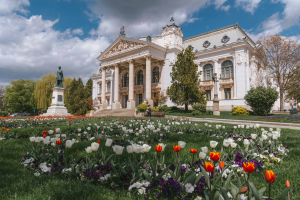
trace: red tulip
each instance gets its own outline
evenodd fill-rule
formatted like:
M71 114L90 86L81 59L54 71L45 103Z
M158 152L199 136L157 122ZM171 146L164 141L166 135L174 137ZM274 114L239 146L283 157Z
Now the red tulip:
M205 161L204 167L207 172L212 172L214 170L214 166L211 162L207 162Z
M155 152L159 152L158 153L162 151L162 146L160 145L156 145L155 150L157 151Z
M210 159L214 161L215 162L216 162L221 158L221 154L218 152L210 152Z
M224 167L224 162L222 161L220 161L219 166L222 170Z
M100 140L98 140L97 143L100 144Z
M175 152L179 152L180 150L180 146L178 145L174 146L173 147L173 148Z
M46 134L43 134L44 139L46 136Z
M56 144L59 145L61 144L61 140L56 140Z
M289 186L290 188L290 183L287 179L286 184L287 189Z
M5 130L5 127L2 127L2 130Z
M194 154L198 152L197 151L196 149L190 149L190 152Z
M267 182L271 183L275 182L276 178L276 177L275 173L271 170L266 170L265 174L265 178Z
M11 130L9 129L5 130L8 132Z
M255 166L254 162L243 162L243 167L245 172L251 173L254 172L255 168Z
M71 123L68 124L71 125Z

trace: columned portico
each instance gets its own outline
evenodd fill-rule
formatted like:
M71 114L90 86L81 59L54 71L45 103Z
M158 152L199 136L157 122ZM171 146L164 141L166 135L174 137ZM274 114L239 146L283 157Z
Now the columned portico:
M129 60L129 96L127 104L127 108L130 109L135 108L134 91L134 60L130 59L132 60Z
M101 95L102 109L107 109L106 94L106 70L104 67L102 70L102 91Z
M151 57L152 56L148 55L144 57L146 57L146 98L145 103L148 102L148 103L152 108L153 106L153 100L151 98Z
M120 102L119 99L119 64L115 64L114 72L115 76L114 81L115 79L114 88L114 101L112 107L112 109L117 109L121 108Z

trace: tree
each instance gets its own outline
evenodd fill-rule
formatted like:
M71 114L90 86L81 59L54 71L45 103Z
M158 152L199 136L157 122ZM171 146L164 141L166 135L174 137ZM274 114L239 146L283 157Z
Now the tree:
M263 52L261 54L263 57L264 62L266 62L268 70L275 81L276 86L279 87L280 105L280 110L283 110L284 100L283 101L285 90L287 89L289 82L295 74L293 73L299 63L300 59L300 44L289 38L286 38L279 35L275 35L273 36L261 37L259 40L263 48Z
M167 88L167 94L174 103L178 105L185 105L185 111L189 110L188 109L188 105L191 105L205 101L205 91L201 90L200 82L200 78L201 72L198 72L198 66L192 61L195 59L195 55L192 51L192 47L188 47L182 52L177 55L177 59L176 63L172 67L172 71L170 75L172 79L171 82L171 86Z
M288 81L287 88L287 93L286 98L291 99L297 101L294 103L296 103L300 102L300 66L298 66L294 72L294 76Z
M32 107L31 101L32 93L34 92L35 82L32 80L26 80L20 79L16 81L11 81L10 85L5 86L5 97L4 95L5 103L5 108L10 112L26 112L30 113L33 112L34 107Z
M81 115L86 114L86 113L88 110L86 94L84 90L84 86L81 78L79 78L77 82L77 88L75 92L75 96L74 100L75 104L75 110L74 114L79 114Z
M167 99L167 95L166 97L163 91L161 92L157 95L154 97L153 98L154 103L155 102L157 106L161 106L161 105L166 103Z
M2 85L0 85L0 96L4 95L4 86Z
M244 99L246 100L246 104L250 106L254 114L255 115L264 116L269 114L275 102L278 98L278 93L275 88L259 86L260 87L255 88L251 88L245 96Z
M93 108L92 89L93 91L93 82L91 78L87 81L87 82L85 87L84 87L86 102L87 100L87 108L88 110L92 110Z
M74 78L71 83L68 90L65 94L65 104L68 110L71 114L74 114L76 112L75 103L75 93L77 89L78 85L78 83L76 79Z

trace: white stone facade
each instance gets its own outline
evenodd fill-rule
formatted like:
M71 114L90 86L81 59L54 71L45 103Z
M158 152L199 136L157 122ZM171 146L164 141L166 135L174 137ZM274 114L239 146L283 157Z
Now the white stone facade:
M203 89L207 91L207 97L211 99L208 101L207 108L212 110L213 103L212 101L214 92L213 87L212 74L215 73L221 78L217 85L221 111L228 111L235 106L242 106L247 108L244 100L244 96L251 87L255 87L259 85L266 85L266 74L263 68L263 63L257 53L258 45L253 42L249 36L236 24L213 31L185 39L183 39L183 34L181 29L172 18L168 24L164 27L160 36L142 37L138 39L126 38L124 32L102 53L97 58L101 64L97 70L97 73L92 76L93 82L93 97L97 108L104 109L132 108L143 102L147 102L153 106L153 96L165 91L171 84L171 79L170 74L172 69L172 65L176 62L177 56L181 51L191 45L195 54L196 59L194 61L202 72L201 78ZM168 98L167 105L170 106L175 105Z

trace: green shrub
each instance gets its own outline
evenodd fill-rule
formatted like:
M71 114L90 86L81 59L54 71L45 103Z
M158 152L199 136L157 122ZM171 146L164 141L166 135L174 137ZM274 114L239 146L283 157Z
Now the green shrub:
M205 103L201 104L196 104L192 105L193 111L198 111L203 114L207 113L206 112L206 103L204 104Z
M233 107L231 111L231 114L234 115L239 115L248 116L249 114L249 113L245 108L240 106L235 106L237 107Z
M154 107L150 109L153 111L158 112L159 110L159 108L158 107Z
M171 112L172 111L175 111L180 110L177 106L174 106L170 107Z
M201 113L201 112L197 110L193 110L192 113L193 117L194 116L202 115L204 113Z
M0 116L5 117L8 115L8 112L4 111L0 111Z
M171 109L167 107L169 106L165 105L162 105L164 106L160 106L158 107L159 111L165 111L165 112Z
M257 115L264 116L269 114L275 102L278 98L279 94L276 90L275 88L259 86L260 87L255 88L251 88L245 96L244 98L246 102L246 104L250 106L253 111L254 115Z
M138 105L137 108L139 112L145 112L147 110L148 104L142 103Z

